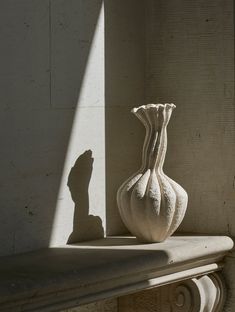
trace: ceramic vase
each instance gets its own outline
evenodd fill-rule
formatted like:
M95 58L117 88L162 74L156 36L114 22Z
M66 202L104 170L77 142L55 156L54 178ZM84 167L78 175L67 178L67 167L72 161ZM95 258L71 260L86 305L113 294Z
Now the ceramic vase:
M163 171L163 166L167 149L167 127L173 110L176 106L173 104L150 104L141 106L132 110L132 111L144 125L146 132L142 155L142 166L138 171L122 184L117 193L117 201L120 214L122 219L128 230L142 242L161 242L165 240L174 233L182 221L187 207L188 197L186 191L178 184L167 176Z

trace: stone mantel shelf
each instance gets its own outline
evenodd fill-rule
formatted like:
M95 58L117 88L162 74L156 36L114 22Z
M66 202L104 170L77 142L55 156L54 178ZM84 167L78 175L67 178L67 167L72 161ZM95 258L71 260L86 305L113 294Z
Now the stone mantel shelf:
M202 236L174 236L162 243L146 244L139 244L134 237L109 237L99 240L41 250L24 254L0 258L0 310L5 312L12 311L57 311L106 298L119 296L141 290L163 285L211 273L221 269L223 265L223 258L233 247L233 241L227 236Z

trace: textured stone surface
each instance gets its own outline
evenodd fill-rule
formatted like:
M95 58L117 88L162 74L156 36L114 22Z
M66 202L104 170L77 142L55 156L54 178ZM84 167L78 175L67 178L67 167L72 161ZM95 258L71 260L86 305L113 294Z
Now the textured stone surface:
M64 244L71 235L76 241L88 234L80 224L90 227L88 239L102 236L105 226L105 189L104 120L104 26L102 1L98 0L57 0L22 0L17 2L13 0L1 0L0 21L1 56L0 63L0 95L1 107L0 119L1 161L0 190L1 194L0 211L0 235L2 239L0 255L17 253L48 246L50 244ZM76 193L82 194L79 198L73 195L77 187ZM70 187L66 184L71 176Z
M235 156L234 105L234 41L233 0L225 0L189 1L185 0L155 1L149 0L148 4L147 23L147 56L146 98L148 102L170 101L177 105L177 113L172 118L172 122L168 129L168 135L170 143L165 164L165 172L185 187L189 196L189 206L183 222L179 230L185 231L235 234L234 219L235 186L234 179L235 173L234 160Z
M162 243L148 244L139 244L134 237L112 237L99 240L47 249L24 254L0 258L0 311L8 312L17 311L16 308L21 311L57 311L86 304L104 299L115 297L145 289L191 278L213 272L222 268L221 262L226 254L233 246L233 242L229 237L223 236L174 236Z
M80 307L64 310L60 312L121 312L118 310L118 306L117 299L108 299L110 300L106 300L100 301L86 305Z
M107 234L112 235L128 232L122 222L117 208L116 195L118 189L122 182L130 176L140 166L141 160L141 147L144 134L135 117L129 113L134 106L138 106L144 104L145 42L145 21L144 17L145 7L145 1L139 0L124 0L120 6L119 1L113 0L104 0L105 12L105 130L106 164L106 188L107 220Z

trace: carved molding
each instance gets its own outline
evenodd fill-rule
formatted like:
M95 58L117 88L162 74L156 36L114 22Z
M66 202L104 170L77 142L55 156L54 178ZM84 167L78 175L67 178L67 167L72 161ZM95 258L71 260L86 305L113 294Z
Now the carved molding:
M212 273L214 274L207 275L197 278L195 278L175 284L171 285L169 289L172 312L202 312L206 311L208 312L221 311L225 296L225 289L223 285L222 279L218 273Z
M220 274L216 273L202 276L157 288L155 288L119 298L119 312L192 312L221 312L225 299L225 288L223 280Z

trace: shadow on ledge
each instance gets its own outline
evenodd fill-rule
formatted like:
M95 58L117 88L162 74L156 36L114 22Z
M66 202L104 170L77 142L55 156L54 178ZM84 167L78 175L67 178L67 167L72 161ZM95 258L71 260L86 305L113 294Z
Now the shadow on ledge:
M101 238L104 236L104 231L101 218L93 215L89 215L89 194L88 190L92 172L93 168L93 164L92 151L87 149L83 154L79 156L71 170L69 175L67 184L69 188L72 198L75 204L74 211L73 230L68 239L67 244Z

